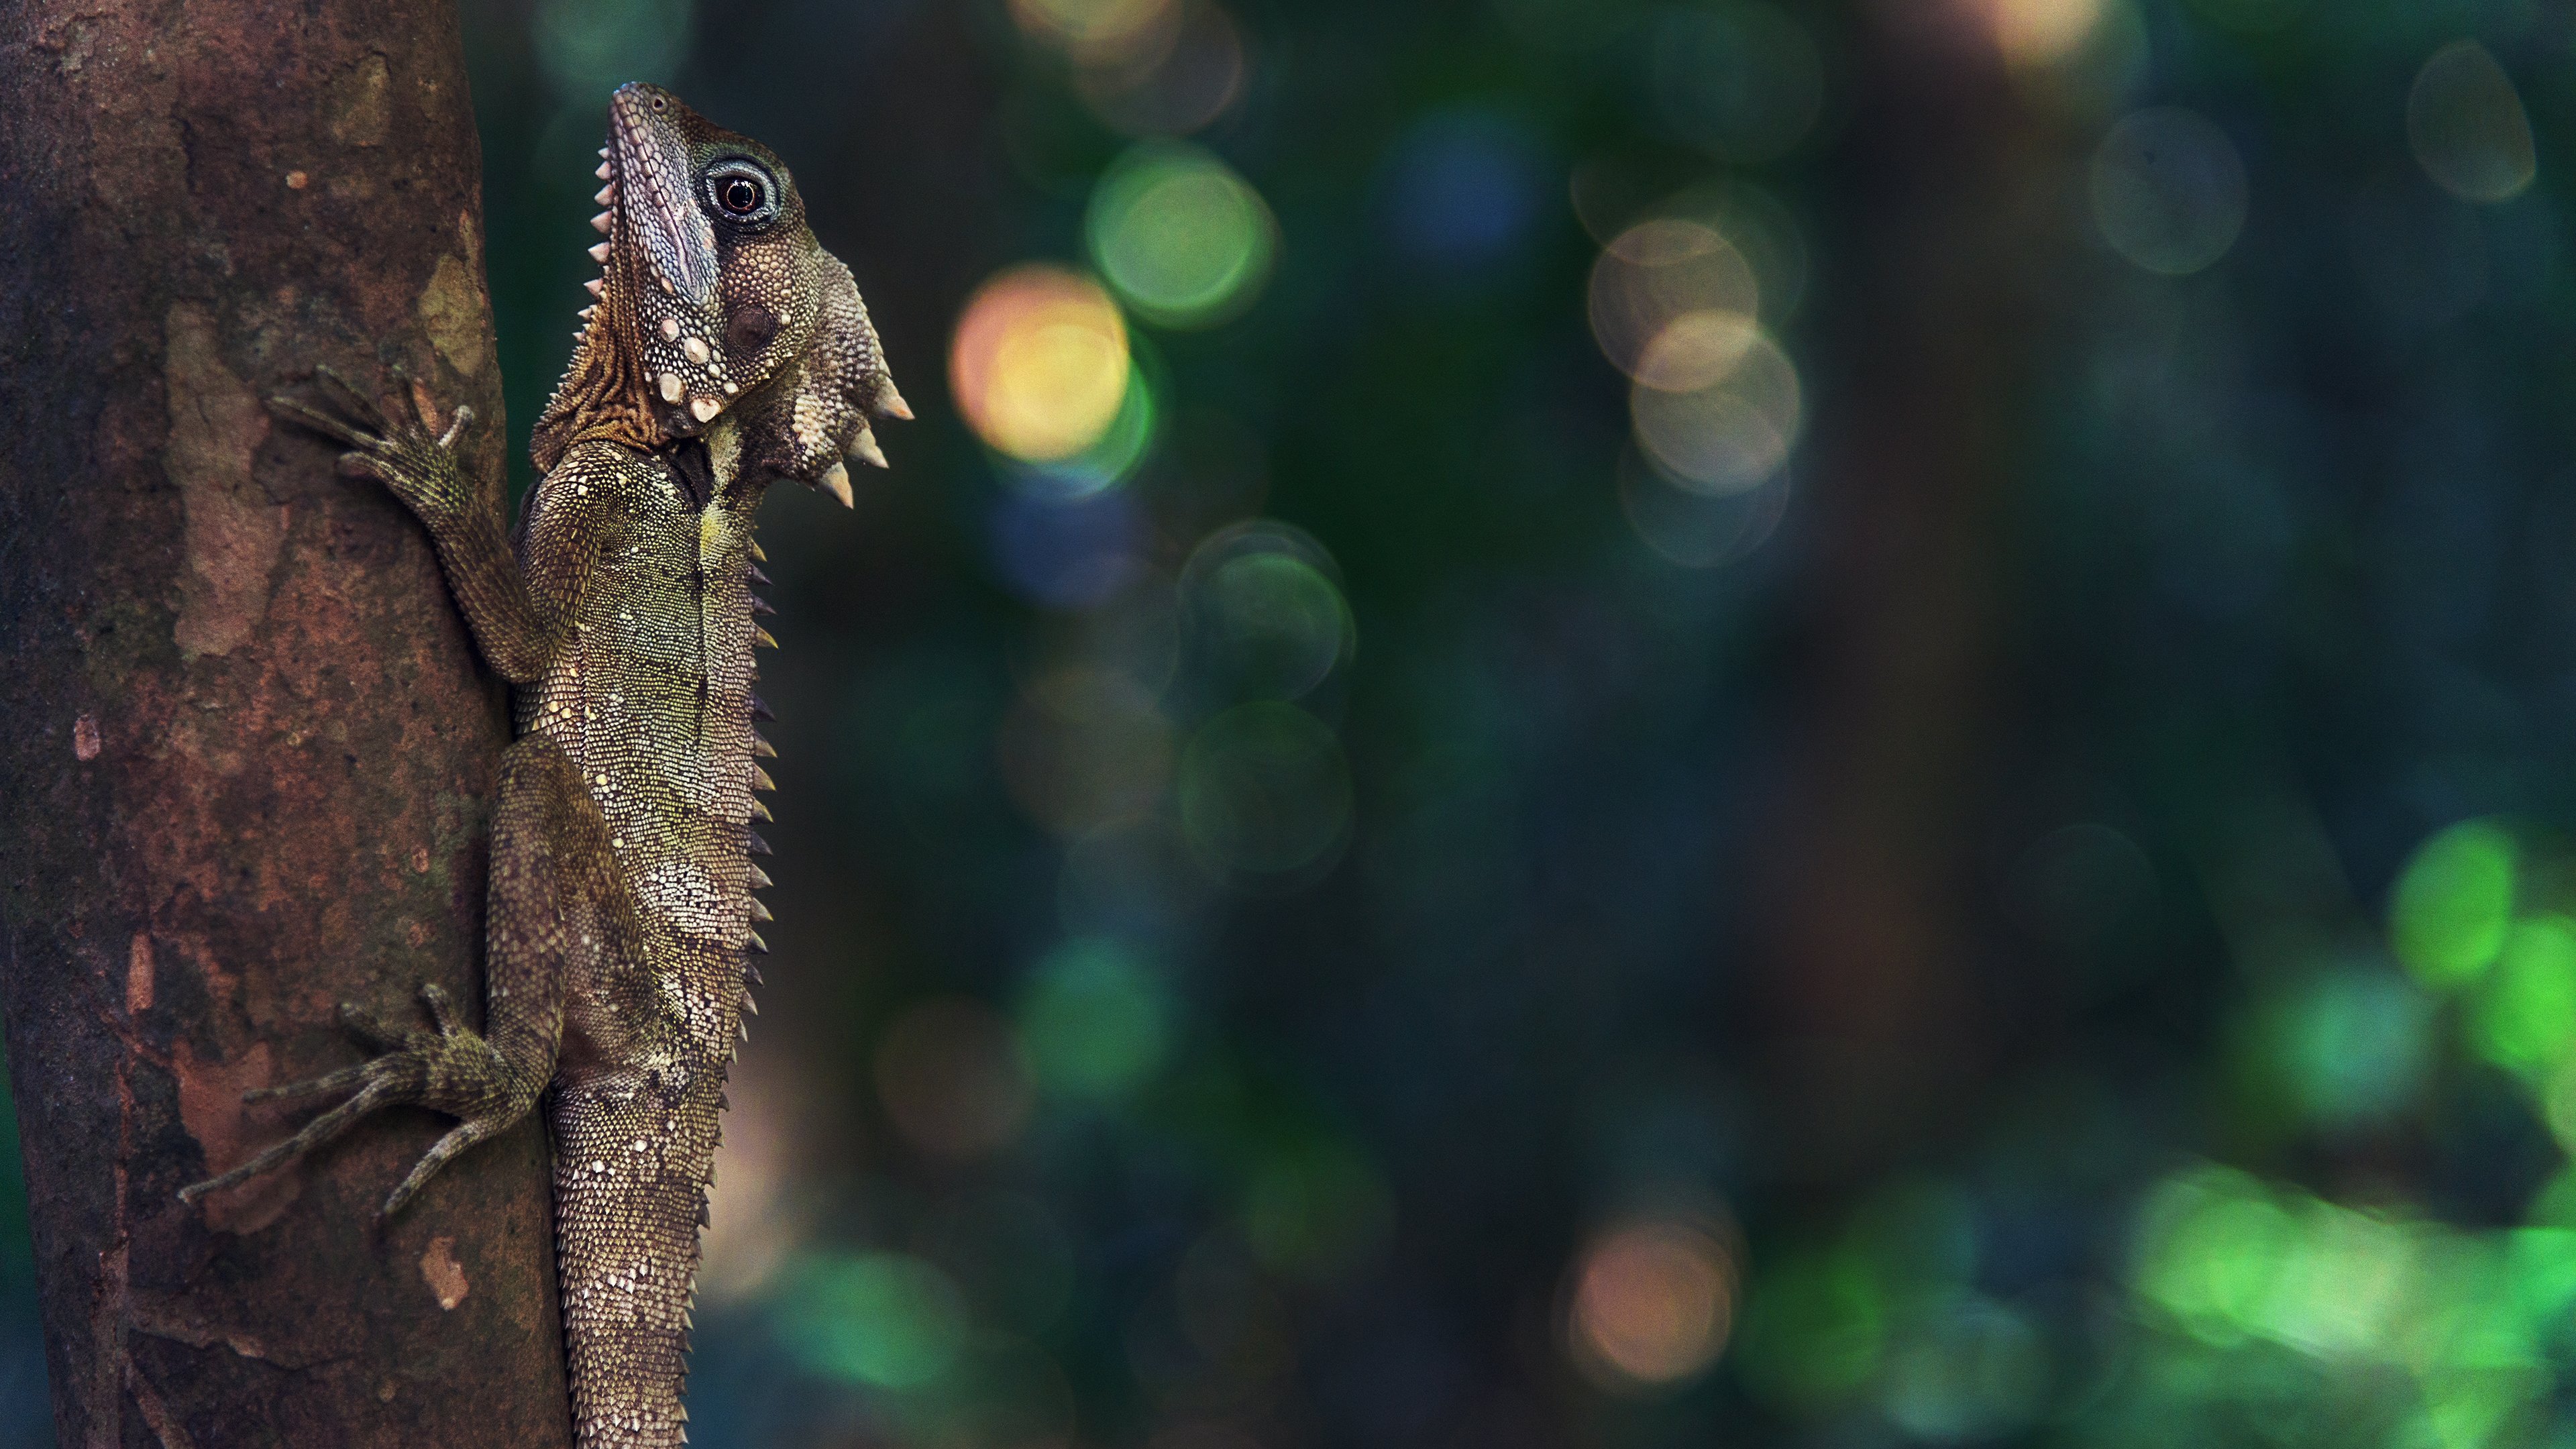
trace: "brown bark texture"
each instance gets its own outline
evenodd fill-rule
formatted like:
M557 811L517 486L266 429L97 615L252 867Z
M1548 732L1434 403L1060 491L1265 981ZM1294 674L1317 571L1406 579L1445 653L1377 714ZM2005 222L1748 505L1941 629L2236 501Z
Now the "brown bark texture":
M414 1108L383 1113L302 1164L185 1207L174 1193L280 1138L315 1105L243 1105L244 1089L311 1077L362 1057L335 1014L344 999L414 1024L423 980L479 1004L487 804L507 726L501 690L479 668L420 529L376 484L337 476L334 446L273 420L261 399L303 387L316 362L385 391L397 365L481 416L465 435L488 479L499 477L500 393L480 251L479 160L454 13L446 0L313 0L297 5L211 5L199 0L0 0L0 718L0 969L61 1443L84 1446L560 1445L570 1440L551 1268L545 1151L534 1122L452 1164L400 1218L377 1223L379 1202L447 1123Z

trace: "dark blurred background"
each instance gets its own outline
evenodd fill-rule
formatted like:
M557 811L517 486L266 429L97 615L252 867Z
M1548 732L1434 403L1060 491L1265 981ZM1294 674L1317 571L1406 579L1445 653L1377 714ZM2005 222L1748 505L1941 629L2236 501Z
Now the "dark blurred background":
M2569 0L839 0L465 0L515 448L568 355L607 91L651 78L787 158L820 238L855 269L919 422L888 425L854 518L800 488L774 497L777 950L727 1130L691 1395L695 1442L720 1449L1407 1449L1912 1444L2576 1446L2576 757L2576 275L2569 258L2576 10ZM21 1204L0 1194L0 1416L45 1443Z

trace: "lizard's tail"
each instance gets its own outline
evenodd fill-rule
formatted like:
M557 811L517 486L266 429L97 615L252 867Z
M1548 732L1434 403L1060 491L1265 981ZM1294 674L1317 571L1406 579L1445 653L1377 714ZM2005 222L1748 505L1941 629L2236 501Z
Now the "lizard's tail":
M558 1089L552 1107L559 1276L577 1444L583 1449L674 1449L688 1440L681 1401L706 1190L711 1179L721 1081L704 1070L691 1079L658 1079L645 1071L621 1071Z

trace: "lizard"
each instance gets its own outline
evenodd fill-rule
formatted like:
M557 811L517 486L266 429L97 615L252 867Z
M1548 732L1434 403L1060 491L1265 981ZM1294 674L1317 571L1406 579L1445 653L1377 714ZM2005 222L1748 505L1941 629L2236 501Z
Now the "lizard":
M850 270L817 243L788 168L763 145L710 123L662 88L637 82L615 91L599 170L597 263L574 355L531 435L537 481L514 531L504 530L499 482L471 476L456 447L473 414L459 405L444 426L425 386L398 375L390 409L326 367L314 370L320 405L273 397L272 410L345 446L340 471L380 481L423 525L484 661L512 686L516 735L499 768L487 888L486 995L481 1032L434 983L419 988L430 1028L404 1030L349 1002L341 1019L376 1055L316 1079L249 1092L250 1101L347 1095L286 1139L180 1195L193 1198L293 1162L386 1105L419 1104L459 1119L386 1198L382 1215L396 1214L446 1162L542 1108L551 1149L557 1271L576 1442L588 1449L654 1449L687 1442L683 1393L697 1267L728 1071L746 1032L761 940L766 775L754 649L771 645L753 517L772 479L796 479L854 506L846 458L886 466L871 419L909 418Z

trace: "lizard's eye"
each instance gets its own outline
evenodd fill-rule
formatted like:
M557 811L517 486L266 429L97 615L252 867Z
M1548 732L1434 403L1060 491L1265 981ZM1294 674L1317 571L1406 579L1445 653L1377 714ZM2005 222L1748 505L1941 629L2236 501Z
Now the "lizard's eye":
M714 210L724 219L739 226L757 229L775 218L777 211L777 187L763 170L746 160L736 159L718 163L705 174L706 197Z

